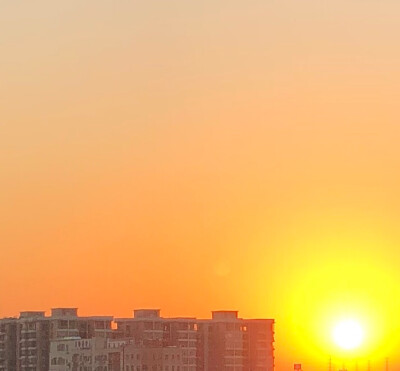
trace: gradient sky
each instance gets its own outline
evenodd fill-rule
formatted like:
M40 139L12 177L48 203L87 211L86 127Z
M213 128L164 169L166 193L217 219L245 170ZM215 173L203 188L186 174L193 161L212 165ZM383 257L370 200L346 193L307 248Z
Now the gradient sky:
M56 306L78 306L81 314L112 314L129 317L134 307L160 307L164 315L195 315L206 318L213 309L238 309L243 317L276 317L277 371L290 368L290 362L303 362L308 370L327 364L329 357L357 359L362 370L368 357L377 366L388 355L395 366L400 343L400 109L400 2L396 0L229 0L14 1L0 1L0 316L12 316L25 309L47 310ZM368 338L358 353L343 355L331 342L331 325L346 315L362 321Z

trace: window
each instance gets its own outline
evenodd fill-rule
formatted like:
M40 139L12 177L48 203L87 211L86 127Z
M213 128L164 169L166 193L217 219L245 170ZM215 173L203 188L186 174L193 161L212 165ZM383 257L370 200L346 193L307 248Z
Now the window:
M65 349L65 344L58 344L57 347L57 351L64 351Z
M58 327L61 329L67 329L68 327L68 321L66 320L59 320L58 323Z

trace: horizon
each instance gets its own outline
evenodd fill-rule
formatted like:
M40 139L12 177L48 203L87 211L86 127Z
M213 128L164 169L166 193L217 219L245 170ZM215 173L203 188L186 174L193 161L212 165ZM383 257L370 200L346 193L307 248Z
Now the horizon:
M96 313L86 313L82 315L79 311L79 307L69 307L53 307L47 310L26 310L20 311L19 316L8 317L0 318L0 320L5 319L14 319L12 320L24 319L20 314L37 313L44 314L44 317L37 317L50 320L54 318L62 318L62 315L55 313L53 318L53 310L76 310L77 317L82 318L110 318L112 325L112 331L118 331L116 324L122 320L135 320L140 321L144 319L140 314L136 317L134 312L149 311L157 311L157 318L164 320L184 320L205 321L219 321L213 318L213 313L235 313L236 320L255 321L273 321L274 334L276 334L276 321L272 318L245 318L240 315L240 310L224 309L210 310L208 318L203 317L172 315L164 316L161 308L135 308L131 310L131 316L127 316L119 317L110 313L104 314ZM321 367L330 371L335 370L356 370L363 369L363 365L369 371L376 369L379 364L378 369L384 368L389 371L389 357L377 358L373 364L368 357L363 358L355 357L357 358L343 356L335 357L330 354L325 361L310 360L304 357L293 361L293 365L300 364L303 369L307 369L311 365L316 368L321 369ZM66 338L54 339L56 342L68 340L69 337ZM147 320L155 317L143 317ZM70 318L70 313L66 318Z

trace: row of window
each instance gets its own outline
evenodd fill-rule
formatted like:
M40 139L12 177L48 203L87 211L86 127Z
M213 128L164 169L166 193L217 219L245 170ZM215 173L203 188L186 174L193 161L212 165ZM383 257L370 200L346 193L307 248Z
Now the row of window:
M197 331L198 327L196 323L185 323L169 324L165 324L159 321L142 321L144 322L132 323L118 323L118 329L127 331L127 332L140 330L144 329L145 330L154 330L170 332L173 329L179 331Z
M141 359L145 360L148 358L152 358L154 360L159 359L157 360L161 360L162 358L162 354L157 355L153 353L152 356L153 357L146 357L151 355L150 354L144 353L142 354L139 353L135 354L129 354L125 355L125 359L127 360L131 359L132 360L136 358L136 360L140 360ZM165 354L164 357L165 360L180 360L180 358L181 358L179 354Z
M175 366L168 366L155 365L151 366L151 367L147 365L139 366L130 365L126 365L125 367L125 371L187 371L187 367Z

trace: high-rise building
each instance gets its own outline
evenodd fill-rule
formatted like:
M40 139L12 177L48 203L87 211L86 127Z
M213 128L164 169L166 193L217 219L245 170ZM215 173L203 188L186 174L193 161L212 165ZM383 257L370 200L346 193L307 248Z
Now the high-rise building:
M82 339L78 337L76 338L68 338L52 340L50 343L50 353L49 358L50 360L49 371L68 371L95 370L120 371L122 366L121 351L126 342L117 342L110 347L110 339L102 337L96 337L89 339Z
M143 346L135 344L128 344L123 350L121 370L128 371L136 370L159 371L183 371L184 369L183 348L176 346Z
M13 318L6 318L0 320L0 371L16 371L16 345L17 323L17 319Z
M161 317L159 309L145 309L135 310L132 318L115 318L116 329L112 327L113 316L79 317L76 308L54 308L49 317L43 312L30 311L21 312L19 318L6 318L0 320L0 371L79 371L84 370L121 371L274 371L274 319L239 319L237 311L214 311L211 319L198 319L190 317L167 318Z
M152 310L135 310L133 318L116 318L117 330L123 337L132 337L138 342L145 344L155 341L164 346L177 346L182 348L183 371L218 371L222 370L239 371L274 371L274 319L246 319L238 318L238 311L218 311L212 312L212 319L200 320L193 318L164 318L160 316L160 310Z
M112 336L112 326L113 316L101 316L79 317L77 312L77 308L53 308L51 311L51 316L46 318L51 322L50 332L50 338L55 339L78 336L85 339L96 337L103 337L107 338Z
M53 308L50 316L45 316L45 312L41 311L29 311L20 313L20 317L16 320L15 345L14 344L16 357L15 366L15 371L47 371L49 367L50 340L74 337L87 339L94 337L101 337L106 338L112 335L112 329L111 324L113 318L109 316L95 317L78 317L76 308ZM9 341L6 345L13 347Z
M198 371L205 371L229 370L234 371L274 371L274 350L273 346L274 338L274 320L270 319L254 320L250 320L238 318L238 312L234 311L213 311L211 320L203 320L199 321L199 345L198 350L199 358Z
M17 326L17 341L16 354L17 358L16 367L17 371L27 371L48 370L49 354L50 326L49 321L45 316L45 312L36 312L30 311L28 312L21 312L20 315Z
M50 346L50 366L49 371L79 371L83 370L104 371L135 371L139 370L144 371L183 371L183 349L177 346L162 346L155 344L142 345L126 340L116 340L96 337L91 339L59 339L51 341Z
M176 346L182 349L182 357L183 371L196 371L197 367L197 320L194 318L164 318L160 316L160 310L156 309L142 309L135 310L133 318L119 318L115 319L117 326L117 331L122 337L129 338L134 338L136 343L144 345L149 344L163 346Z

